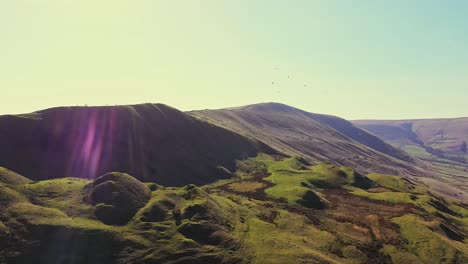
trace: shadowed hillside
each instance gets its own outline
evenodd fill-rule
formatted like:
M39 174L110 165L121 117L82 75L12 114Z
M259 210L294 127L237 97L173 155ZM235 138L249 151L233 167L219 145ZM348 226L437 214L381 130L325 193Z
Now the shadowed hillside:
M273 153L273 150L265 145L209 123L202 121L168 106L160 104L144 104L144 105L105 107L65 107L49 109L25 115L7 116L0 116L0 166L13 170L33 180L66 177L92 178L110 171L126 172L144 181L151 181L166 185L182 185L190 183L201 184L228 177L235 167L235 160L254 156L259 152Z
M395 174L413 174L419 172L418 167L419 161L414 159L404 152L395 148L373 135L355 126L351 123L338 117L309 113L286 105L275 103L264 103L242 107L214 110L192 111L190 114L213 123L230 129L234 131L262 141L280 151L290 155L297 155L305 157L311 161L328 161L336 164L353 166L361 171L376 171Z

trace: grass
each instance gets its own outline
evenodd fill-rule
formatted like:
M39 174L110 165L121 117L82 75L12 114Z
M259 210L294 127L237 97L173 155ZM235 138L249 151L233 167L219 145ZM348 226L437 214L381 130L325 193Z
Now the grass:
M294 157L280 161L275 161L270 158L260 157L259 161L260 161L267 165L268 171L271 175L264 179L276 185L265 190L266 194L277 199L281 198L286 200L291 203L296 203L304 194L309 188L302 186L300 182L307 182L313 178L314 173L309 170L300 170L298 164L298 158Z
M375 200L384 201L394 203L409 203L418 204L423 201L428 202L430 198L426 195L415 195L410 193L398 192L380 192L376 193L368 192L364 190L356 188L352 188L352 194L369 198ZM412 199L417 199L415 200Z
M8 187L0 183L0 211L8 206L13 203L25 201L28 199L25 196L11 188Z
M17 186L18 192L0 183L0 201L4 201L5 207L0 208L2 212L0 219L2 230L10 226L15 233L17 228L26 230L30 228L36 231L27 238L43 241L34 248L41 257L41 261L58 259L62 253L65 261L96 261L96 263L116 263L115 257L122 252L124 247L130 247L120 259L125 262L136 262L146 259L151 262L161 262L169 255L188 254L184 251L197 255L209 254L205 258L209 261L223 260L237 258L229 249L217 250L211 246L200 245L187 237L192 237L192 230L185 231L186 237L178 231L172 208L166 208L169 212L169 218L160 223L142 222L139 217L143 216L145 211L161 201L174 201L174 205L183 212L191 208L205 207L209 212L202 211L204 217L208 217L207 221L200 221L196 219L182 219L182 224L192 223L193 227L210 228L215 232L220 229L211 223L222 223L222 226L229 227L228 221L224 216L230 212L225 212L214 199L202 190L194 186L178 188L161 188L153 192L151 201L144 206L137 214L136 218L128 224L123 226L111 226L95 219L89 215L89 211L82 213L77 205L87 206L83 201L83 189L88 182L81 180L64 178ZM220 241L231 236L226 230L224 235L218 231L214 241ZM5 249L9 252L17 246L20 253L23 247L22 242L15 242L15 246ZM70 215L65 213L71 207L63 205L69 200L74 213ZM32 262L28 255L18 255L23 258L22 262ZM3 247L0 251L0 263L5 253ZM22 233L15 236L20 239ZM69 241L63 239L71 237ZM158 246L154 247L156 240Z
M86 217L93 218L93 207L90 205L83 202L83 189L90 181L74 178L63 178L48 180L27 184L22 186L22 190L29 198L34 203L46 207L55 208L63 211L66 215L74 217Z
M426 187L411 183L398 176L386 175L373 173L368 175L369 178L379 185L395 191L369 192L362 189L347 187L353 194L375 200L383 201L398 204L412 204L420 208L426 212L435 215L443 215L468 228L468 210L457 203L453 201L449 200L440 199L430 193ZM458 214L457 216L448 214L437 209L433 204L434 200L440 202L446 205L450 209Z
M302 163L298 157L293 157L278 161L262 156L257 160L264 163L268 169L268 171L271 175L264 179L276 185L265 190L266 194L274 198L287 200L290 204L296 204L303 199L306 194L312 190L316 191L318 190L340 188L347 186L356 186L367 185L372 186L372 182L364 176L356 173L349 167L345 167L339 168L330 164L323 163L313 166L307 166Z
M151 197L151 192L146 185L128 174L115 172L111 172L97 178L87 185L84 189L84 199L89 203L95 206L94 209L94 213L97 218L107 224L118 225L124 225L130 221L139 209L143 207L148 202Z
M386 255L390 256L392 263L396 263L415 264L420 264L422 263L420 259L416 256L412 254L397 248L395 246L391 245L384 245L382 252Z
M352 194L375 200L388 202L396 204L412 204L426 212L435 215L443 213L437 210L431 203L434 199L427 189L423 186L411 183L400 177L396 176L372 173L367 176L369 178L379 185L394 191L370 192L356 188L348 188ZM448 202L448 206L452 206L453 202Z
M407 240L406 248L420 259L423 263L466 263L468 251L467 244L451 240L434 231L438 225L438 221L427 222L414 215L405 215L405 216L394 218L392 221L400 226L401 234L403 238Z
M17 185L24 184L32 182L32 181L23 176L16 173L5 168L1 167L0 168L0 183L8 184L13 185Z
M425 158L423 157L430 158L438 158L428 152L422 147L415 145L404 145L400 147L402 148L401 149L405 151L409 154L413 156L420 157Z
M63 255L65 262L82 258L100 263L164 263L171 260L189 263L196 260L210 263L368 263L387 255L395 263L464 263L467 252L467 242L450 239L441 223L451 223L451 229L462 233L466 230L468 211L464 205L450 201L444 201L436 195L432 195L424 188L395 176L376 174L367 175L374 187L378 184L380 188L358 188L363 176L348 167L338 168L329 164L307 166L296 157L280 160L264 155L242 162L242 176L208 185L201 188L191 185L180 187L155 186L150 192L150 198L135 214L129 222L121 226L108 225L96 219L93 213L94 207L83 202L89 189L90 181L68 178L12 185L0 182L0 245L4 230L11 230L19 240L12 250L22 253L26 247L21 241L36 240L42 242L34 247L36 256L49 257L50 262L54 262L54 256ZM322 210L309 209L301 205L300 200L311 190L328 203ZM282 198L293 206L261 196L251 199L250 192L261 192L267 184L259 181L259 174L275 185L266 189L266 194L273 198ZM433 200L442 203L456 213L442 213L432 205ZM410 214L405 214L406 203L423 208L426 212L415 210ZM24 230L35 230L24 237ZM5 253L0 248L0 263ZM363 197L371 199L390 203L375 202ZM345 189L338 192L329 188ZM385 240L388 236L398 238ZM142 184L147 188L154 185ZM231 188L217 188L226 185ZM368 249L377 246L373 252Z
M391 175L380 174L374 173L372 173L367 175L367 177L379 185L390 189L402 192L409 192L410 190L409 184L400 177Z
M343 259L328 251L340 244L337 237L325 230L321 230L310 223L306 217L285 210L267 207L260 203L250 200L245 197L237 195L230 195L228 196L224 195L211 195L220 205L223 211L232 219L233 235L244 244L243 253L244 257L249 260L249 263L298 263L299 259L307 260L313 263L353 263L352 259Z
M251 246L255 257L252 263L282 263L280 264L297 263L297 259L306 259L320 263L350 263L348 261L326 253L326 249L332 246L336 241L336 237L327 232L319 230L309 225L304 224L305 220L300 216L291 214L281 210L279 215L275 221L276 224L268 223L257 218L252 218L248 220L249 231L245 239L246 244Z
M347 175L342 171L329 164L322 164L312 167L308 167L301 163L299 158L297 157L288 158L281 161L277 161L263 157L259 159L266 164L271 175L264 179L274 184L275 186L266 189L265 192L273 198L284 199L290 203L295 204L302 199L305 194L313 188L328 188L337 187L347 183Z

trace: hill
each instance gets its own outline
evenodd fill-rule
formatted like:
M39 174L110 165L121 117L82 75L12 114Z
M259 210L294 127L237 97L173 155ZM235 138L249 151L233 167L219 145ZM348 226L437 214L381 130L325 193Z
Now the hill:
M184 185L189 183L204 184L222 178L230 177L234 169L236 160L256 156L259 152L276 153L272 149L260 142L246 138L236 133L198 119L168 106L160 104L144 104L129 106L78 107L64 107L48 109L29 114L0 116L0 166L17 172L31 179L36 180L66 177L75 177L92 179L99 175L113 171L118 171L128 173L141 180L154 182L165 185Z
M433 119L411 120L364 120L352 121L355 125L370 132L387 141L395 147L405 151L414 157L427 162L431 163L431 170L434 171L444 179L444 181L465 190L468 190L468 154L466 148L466 144L468 141L468 118L455 118L451 119Z
M212 110L193 111L188 113L194 116L263 142L282 152L292 156L301 156L312 162L329 162L334 164L351 166L362 172L374 171L393 174L422 174L421 163L410 156L405 152L395 148L374 135L355 126L351 123L338 117L311 113L279 103L263 103L243 107Z
M352 122L357 126L367 130L396 146L406 151L422 158L430 158L430 155L459 162L468 164L468 150L467 146L468 140L468 117L463 118L439 119L401 120L358 120Z
M467 231L468 208L466 204L445 199L431 192L426 186L401 177L373 173L365 175L357 172L351 168L322 163L310 167L299 157L286 158L261 154L236 163L235 177L202 186L165 187L141 182L129 175L120 173L109 173L92 180L72 178L55 179L33 182L24 181L20 175L11 173L9 177L11 184L0 182L0 263L77 264L81 263L100 264L123 263L208 264L317 263L468 263ZM116 214L119 222L109 222L109 216Z

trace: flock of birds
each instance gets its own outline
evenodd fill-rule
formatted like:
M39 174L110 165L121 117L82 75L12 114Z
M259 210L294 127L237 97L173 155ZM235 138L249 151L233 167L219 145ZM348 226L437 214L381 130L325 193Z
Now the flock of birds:
M276 88L276 93L280 94L281 90L279 90L278 82L276 81L271 81L271 85ZM324 94L326 94L329 92L323 89L320 91ZM291 80L291 76L289 73L287 76L287 80ZM275 72L280 70L279 67L274 67ZM308 86L307 84L303 84L303 87L307 87Z

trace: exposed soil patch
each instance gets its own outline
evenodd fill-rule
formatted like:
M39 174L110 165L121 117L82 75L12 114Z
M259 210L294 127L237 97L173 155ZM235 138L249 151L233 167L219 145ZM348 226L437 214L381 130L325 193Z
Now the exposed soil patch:
M262 188L266 185L264 183L251 181L239 181L241 182L237 182L229 184L229 188L234 191L241 192L254 192L258 189Z
M412 204L395 204L383 201L372 200L364 197L359 197L351 194L345 190L341 189L334 189L323 192L327 200L331 202L332 206L329 210L326 210L327 216L342 222L349 222L359 226L368 228L375 240L383 241L389 244L397 245L401 243L399 236L399 230L398 226L390 221L391 218L400 216L411 213L417 213L417 209Z
M274 221L276 218L278 214L278 211L274 210L270 210L272 211L267 211L267 213L263 212L263 213L257 216L260 220L270 223L274 223Z
M259 170L252 174L253 178L238 181L219 186L218 188L224 191L233 193L247 197L253 199L265 201L286 202L281 199L275 199L268 196L265 192L266 189L276 185L263 179L272 175L268 172L263 170ZM232 186L244 186L254 186L257 188L253 188L249 191L244 190L240 190Z

